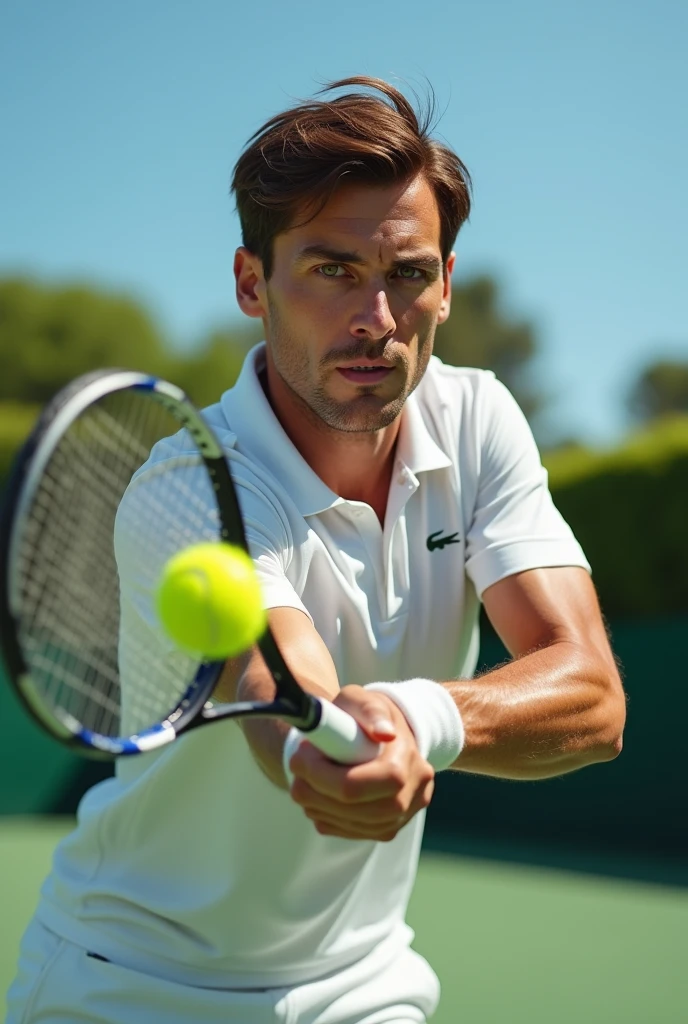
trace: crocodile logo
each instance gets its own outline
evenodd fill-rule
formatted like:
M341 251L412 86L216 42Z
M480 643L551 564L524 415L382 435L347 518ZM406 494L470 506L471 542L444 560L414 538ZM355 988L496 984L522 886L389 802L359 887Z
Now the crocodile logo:
M457 532L441 537L442 530L441 529L429 535L426 542L426 545L429 551L433 551L437 549L442 549L448 544L453 544L460 543L460 538Z

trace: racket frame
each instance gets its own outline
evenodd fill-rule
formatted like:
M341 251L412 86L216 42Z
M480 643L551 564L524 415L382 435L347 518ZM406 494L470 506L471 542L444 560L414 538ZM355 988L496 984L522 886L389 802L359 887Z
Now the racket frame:
M211 481L217 503L221 539L249 551L238 499L227 459L218 438L182 389L161 378L131 370L109 369L82 375L61 390L45 408L14 461L0 512L0 647L14 688L29 714L53 737L84 754L103 759L139 753L166 745L184 732L214 719L248 717L281 717L308 734L320 725L323 709L320 700L301 689L286 664L269 626L256 643L277 687L278 695L272 702L246 702L227 705L209 703L225 662L202 662L180 703L160 722L132 737L110 737L88 730L68 714L49 707L38 694L26 664L18 638L16 568L18 536L44 470L66 430L93 403L117 391L137 390L149 393L192 435Z

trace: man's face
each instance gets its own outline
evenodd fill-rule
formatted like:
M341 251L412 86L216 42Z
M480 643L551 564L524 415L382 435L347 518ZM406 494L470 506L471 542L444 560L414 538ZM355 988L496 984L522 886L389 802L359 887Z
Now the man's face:
M261 285L269 358L274 370L301 407L305 406L332 429L350 432L373 432L392 423L425 372L432 350L436 325L448 316L451 265L443 267L440 246L440 216L433 192L422 176L408 183L379 187L352 184L341 188L314 219L275 237L272 277Z

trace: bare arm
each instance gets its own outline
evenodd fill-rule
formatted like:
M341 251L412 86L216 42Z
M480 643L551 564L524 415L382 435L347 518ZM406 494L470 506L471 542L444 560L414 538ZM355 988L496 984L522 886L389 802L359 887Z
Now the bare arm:
M287 664L304 689L315 695L334 701L340 690L334 664L326 646L306 615L298 609L285 607L271 610L269 614L270 627ZM217 699L229 702L248 700L255 701L272 701L276 695L274 683L257 647L253 648L248 657L236 659L227 662L214 694ZM290 725L278 719L238 719L257 762L270 780L282 788L287 788L282 765L282 747Z
M476 679L445 684L462 714L466 731L466 747L453 767L458 770L515 779L535 779L562 774L595 762L608 760L620 753L625 715L625 698L614 658L609 645L595 592L587 571L576 567L533 569L504 579L486 590L482 598L489 618L515 661Z
M350 767L335 765L308 743L303 744L290 763L295 777L290 793L320 833L355 839L390 840L418 810L428 805L434 788L434 771L420 754L409 724L395 704L382 694L372 693L358 686L339 687L336 671L327 647L306 615L293 608L279 608L268 613L271 629L289 667L305 690L335 702L355 717L371 738L383 744L382 752L372 763ZM228 662L214 695L220 700L271 700L274 696L274 684L257 649L247 659ZM288 789L281 757L288 727L285 723L270 719L239 720L257 765L277 787Z
M507 578L486 590L483 601L492 621L516 661L474 680L442 682L463 715L467 742L454 769L514 779L544 778L614 757L620 750L625 708L623 692L590 579L582 568L532 570ZM301 611L285 608L270 612L271 627L290 667L306 690L334 701L354 716L373 739L384 741L381 755L369 764L350 767L335 765L309 744L303 744L290 762L295 779L290 793L321 833L355 839L389 840L432 798L434 770L420 755L410 727L393 700L353 685L340 690L331 656L309 620ZM281 722L256 719L243 722L243 729L258 765L275 784L286 789L281 754L287 727ZM220 695L226 699L271 699L273 684L259 654L254 652L243 674L228 666Z

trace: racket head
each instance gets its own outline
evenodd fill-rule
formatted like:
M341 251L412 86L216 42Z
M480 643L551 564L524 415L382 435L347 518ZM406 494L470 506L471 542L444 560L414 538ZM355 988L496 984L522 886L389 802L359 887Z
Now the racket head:
M189 544L202 540L230 539L247 547L231 477L219 441L183 392L169 382L133 371L111 370L82 376L57 395L43 413L17 459L7 489L0 522L0 643L11 681L30 713L56 738L87 753L114 756L151 749L170 741L196 717L212 694L223 663L205 663L169 647L161 670L154 634L159 638L157 623L150 623L151 652L146 649L145 628L138 648L125 654L120 650L120 584L116 549L117 541L139 570L136 585L151 592L168 557ZM152 448L168 444L175 448L162 469L149 461ZM141 517L154 516L155 545L150 543L151 524Z

